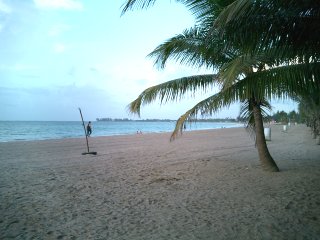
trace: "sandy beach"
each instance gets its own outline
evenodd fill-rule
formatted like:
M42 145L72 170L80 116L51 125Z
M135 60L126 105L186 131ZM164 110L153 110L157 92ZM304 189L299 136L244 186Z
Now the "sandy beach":
M272 140L268 142L268 147L281 172L277 173L267 173L261 169L253 140L244 128L186 132L183 136L170 143L170 133L154 134L143 134L107 137L93 137L89 139L92 151L97 151L98 155L81 155L86 150L85 139L70 139L41 141L0 143L0 239L131 239L159 240L182 239L190 240L197 239L320 239L320 145L316 145L309 129L302 125L292 126L285 132L281 131L283 127L274 125L271 131Z

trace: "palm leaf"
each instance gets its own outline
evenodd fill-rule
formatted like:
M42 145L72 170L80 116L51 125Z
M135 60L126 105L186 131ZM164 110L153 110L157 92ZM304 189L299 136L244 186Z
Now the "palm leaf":
M197 104L192 108L182 115L179 118L176 123L175 128L172 134L170 139L171 141L175 139L179 134L182 134L183 128L186 122L192 122L197 120L197 116L200 114L202 116L207 116L217 112L223 108L228 107L233 103L235 99L231 98L230 98L222 92L213 95L203 100Z
M144 9L149 7L153 5L157 1L155 0L127 0L127 1L122 7L122 14L123 14L128 11L133 9L134 8L140 9Z
M320 37L318 33L320 26L320 2L317 0L307 0L301 1L291 0L287 1L269 0L254 1L248 0L237 0L223 10L215 22L215 26L218 27L223 35L229 42L233 46L237 46L248 51L266 50L272 48L281 48L286 47L287 51L282 53L294 54L302 56L307 53L318 58L320 53Z
M256 99L252 98L251 99L247 99L241 102L240 111L240 118L245 120L246 125L245 129L249 132L250 136L254 139L255 143L256 144L257 144L256 137L256 122L254 116L254 112L253 105L255 105L259 107L264 122L265 121L269 121L270 119L268 112L270 112L272 108L269 102L265 99L263 99L256 103Z
M184 4L198 19L200 19L208 17L208 15L215 15L215 17L221 12L223 8L235 0L179 0L175 0L176 2ZM123 14L128 11L134 9L145 9L150 7L154 5L156 1L157 0L127 0L122 6L122 14Z
M254 72L249 74L239 82L235 83L232 87L240 100L248 99L254 95L258 99L262 99L266 98L269 99L274 98L287 99L294 95L305 95L311 92L320 92L320 63L314 63L312 64L297 64L269 69L264 71ZM224 90L226 91L230 91L230 87Z
M164 68L168 60L171 59L175 60L176 62L194 67L200 67L205 66L208 68L218 68L232 57L233 57L232 49L227 49L224 47L224 43L219 37L212 38L208 42L207 34L206 30L202 28L196 27L192 27L194 28L187 29L181 34L169 39L159 46L147 56L155 58L155 65L159 66L160 68Z
M169 81L149 88L145 90L140 94L136 100L129 104L128 108L130 112L140 115L140 109L142 105L148 104L158 99L159 99L161 103L165 103L169 101L173 101L178 100L184 97L188 93L194 94L198 90L206 91L214 86L217 80L217 75L213 74L206 74L204 75L199 75L181 78Z
M252 133L256 132L255 131L255 124L253 112L253 102L259 106L260 107L262 116L264 121L269 121L270 119L269 113L272 109L272 107L269 102L265 99L260 100L257 104L255 101L255 99L247 99L243 101L242 100L240 107L240 118L245 120L246 124L246 129L247 129Z

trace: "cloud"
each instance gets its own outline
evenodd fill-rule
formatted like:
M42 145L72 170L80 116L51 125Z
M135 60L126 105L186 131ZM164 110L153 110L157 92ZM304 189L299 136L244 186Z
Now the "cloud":
M15 87L0 87L0 101L2 105L0 120L79 120L79 114L78 107L81 107L87 119L94 119L99 116L105 116L101 113L110 111L113 107L118 114L113 113L109 116L116 117L125 117L124 113L124 107L115 106L114 102L109 97L105 91L93 86L82 86L78 87L74 85L68 85L64 86L40 87L21 86Z
M4 0L0 0L0 12L9 14L10 12L11 14L12 10L10 7L11 6L9 6L2 1Z
M58 43L54 44L53 48L54 52L59 54L65 52L66 48L67 47L63 44L61 43Z
M0 21L0 33L2 32L5 27L7 20L7 15L11 14L12 10L13 9L2 0L0 0L0 18L1 16Z
M63 24L59 24L52 26L50 30L49 28L48 34L50 37L54 37L58 36L67 31L71 28L69 25Z
M81 10L83 9L83 5L79 2L74 0L34 0L36 7L44 9L56 9L75 10Z
M18 63L11 65L4 64L0 64L0 70L11 71L18 71L18 72L22 71L37 70L38 68L38 66L30 64Z

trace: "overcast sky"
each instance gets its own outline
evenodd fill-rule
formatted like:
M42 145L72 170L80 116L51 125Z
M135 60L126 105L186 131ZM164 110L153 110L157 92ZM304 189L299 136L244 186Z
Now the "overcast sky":
M172 63L168 64L165 70L159 70L153 66L153 61L145 56L164 41L194 24L194 19L183 5L178 4L173 1L158 1L155 7L145 10L137 10L121 16L121 6L125 1L93 0L0 0L0 99L1 105L0 120L79 120L78 106L82 108L86 120L93 120L98 117L125 118L134 118L127 111L126 106L132 101L146 88L165 81L181 77L205 72L188 68ZM195 99L189 99L176 103L163 105L155 104L144 107L142 111L142 118L165 118L176 119L182 114L205 96L200 96ZM238 117L240 107L236 106L221 111L213 117ZM295 104L276 102L276 109L290 111L295 109Z

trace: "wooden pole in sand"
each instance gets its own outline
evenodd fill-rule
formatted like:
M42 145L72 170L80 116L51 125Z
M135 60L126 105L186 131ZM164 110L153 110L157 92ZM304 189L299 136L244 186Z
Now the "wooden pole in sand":
M79 110L81 117L82 122L85 134L87 147L87 151L89 154L89 147L87 133L84 122L82 113L80 107Z
M80 107L79 110L81 117L82 122L85 134L87 147L87 151L86 153L82 153L83 155L88 154L92 154L96 155L98 153L96 152L90 152L89 148L88 137L85 125L83 118L83 117Z

